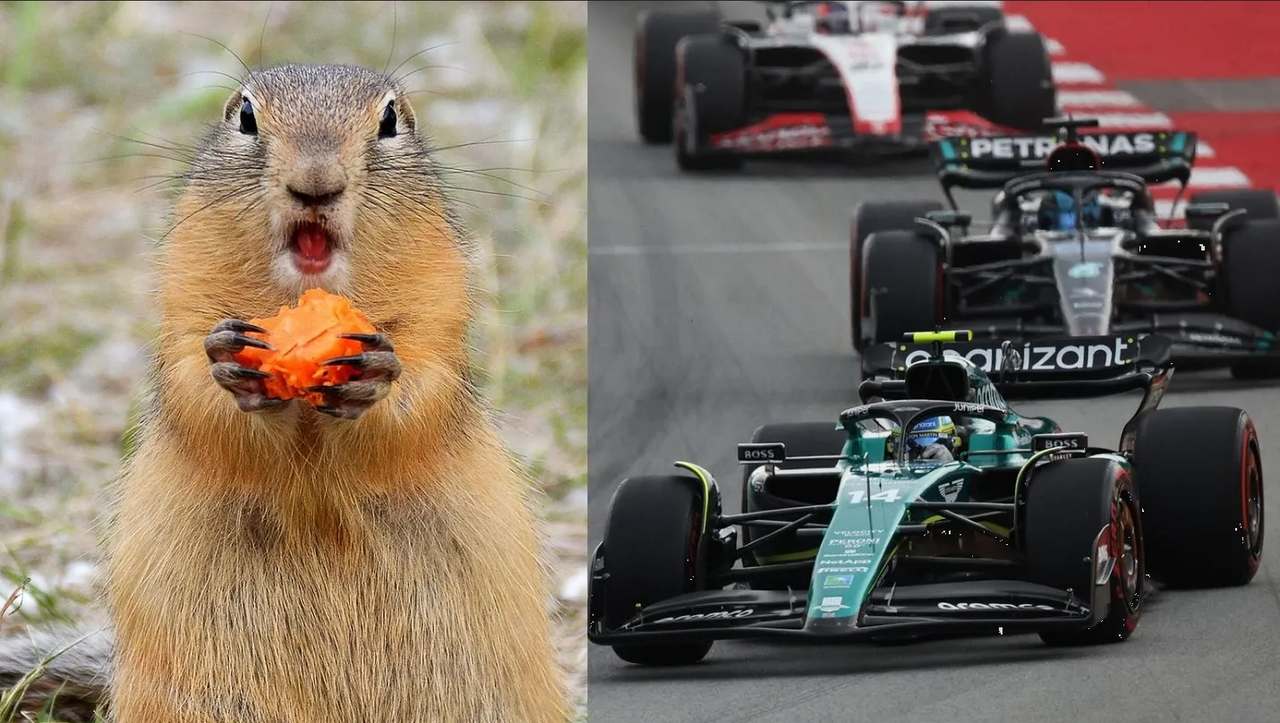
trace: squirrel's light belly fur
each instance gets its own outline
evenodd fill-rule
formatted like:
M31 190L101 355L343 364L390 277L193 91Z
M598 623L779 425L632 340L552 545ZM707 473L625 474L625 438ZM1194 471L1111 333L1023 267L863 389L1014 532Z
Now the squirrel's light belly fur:
M411 109L394 80L347 66L284 66L251 73L196 158L175 212L179 222L161 249L159 322L151 395L137 449L124 465L116 487L106 546L108 600L117 648L109 688L110 715L118 723L346 723L358 720L415 723L555 723L568 719L569 707L554 652L528 482L515 470L470 382L466 334L472 310L464 239L450 215ZM234 397L211 377L210 331L222 320L269 316L312 283L349 296L394 346L398 375L361 413L324 414L299 402L245 411L249 393ZM308 212L332 232L335 261L321 277L283 274L289 251L280 231L301 216L295 200L326 183L337 184L336 200ZM254 133L245 125L250 100Z

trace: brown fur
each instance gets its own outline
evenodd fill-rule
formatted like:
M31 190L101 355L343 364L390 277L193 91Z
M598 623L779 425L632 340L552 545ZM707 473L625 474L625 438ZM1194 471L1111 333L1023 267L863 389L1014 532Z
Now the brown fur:
M438 186L424 142L410 131L392 158L376 147L380 101L395 83L379 74L345 67L288 66L254 73L245 82L255 102L260 143L236 135L237 94L192 167L162 254L154 401L137 450L122 470L108 543L108 596L118 644L110 708L117 723L345 723L361 720L413 723L559 723L570 711L550 638L545 589L526 480L515 470L468 380L469 270L463 242ZM336 161L346 175L353 206L348 275L328 290L346 294L391 339L404 370L389 395L357 420L331 419L296 401L278 410L247 414L212 380L202 341L219 319L269 316L299 292L273 275L272 209L283 200L283 178ZM399 116L412 127L412 109L400 99Z

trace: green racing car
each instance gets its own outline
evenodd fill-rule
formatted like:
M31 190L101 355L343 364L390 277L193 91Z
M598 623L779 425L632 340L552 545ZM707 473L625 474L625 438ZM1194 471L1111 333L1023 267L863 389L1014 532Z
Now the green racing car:
M744 469L742 513L725 514L720 485L709 471L691 462L676 462L679 474L625 478L613 495L602 541L594 551L590 577L588 637L632 664L685 665L703 660L717 639L764 637L879 640L1034 632L1052 646L1126 641L1136 628L1148 594L1148 576L1174 588L1248 584L1257 571L1263 543L1263 482L1258 435L1247 412L1231 407L1157 408L1172 376L1171 340L1160 336L1039 339L1037 349L1058 344L1061 357L1077 356L1080 362L1037 371L1009 341L991 350L997 371L989 375L975 362L969 331L909 333L904 342L866 350L887 372L860 384L861 405L842 411L837 422L762 425L737 452ZM1141 390L1143 397L1114 450L1091 446L1087 434L1065 431L1052 419L1020 415L1005 399L1094 397Z

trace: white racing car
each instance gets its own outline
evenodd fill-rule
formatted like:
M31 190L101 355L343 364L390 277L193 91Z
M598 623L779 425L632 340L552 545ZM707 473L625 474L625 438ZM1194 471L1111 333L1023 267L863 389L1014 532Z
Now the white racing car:
M652 144L674 142L678 164L688 170L734 166L745 156L797 151L826 151L859 148L897 150L926 148L929 142L947 136L1033 131L1057 112L1056 91L1045 41L1038 33L1009 31L999 2L953 2L765 2L769 22L727 21L715 10L652 12L641 15L635 35L635 108L641 137Z

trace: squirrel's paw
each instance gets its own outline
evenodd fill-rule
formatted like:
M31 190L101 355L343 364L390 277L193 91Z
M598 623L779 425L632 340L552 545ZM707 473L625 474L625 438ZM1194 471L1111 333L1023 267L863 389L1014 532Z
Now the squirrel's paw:
M217 384L231 393L239 409L245 412L256 412L276 408L285 402L266 396L263 380L270 378L269 374L243 366L234 360L234 355L247 347L271 350L271 346L263 341L246 336L244 332L266 333L263 329L236 319L224 319L205 337L204 347L211 363L211 373Z
M324 366L348 365L357 373L348 381L339 385L311 387L308 391L317 392L323 395L325 404L316 407L317 411L337 418L356 419L363 415L372 405L386 397L390 390L390 384L400 377L402 368L391 341L385 334L344 334L343 337L361 342L365 350L362 354L340 357L323 362Z

